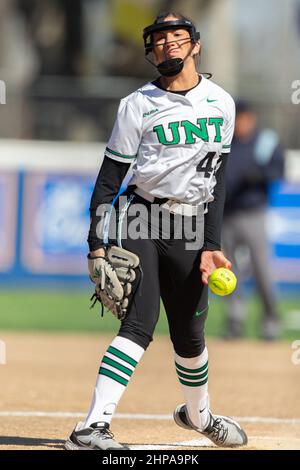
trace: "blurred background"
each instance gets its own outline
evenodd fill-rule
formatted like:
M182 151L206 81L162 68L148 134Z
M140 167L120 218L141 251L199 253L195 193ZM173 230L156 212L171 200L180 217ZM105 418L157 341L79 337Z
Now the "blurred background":
M89 312L88 296L92 289L87 278L86 260L90 197L102 158L105 144L110 134L120 99L147 81L156 78L157 73L144 59L142 29L152 23L159 10L176 10L193 19L201 33L202 47L200 71L213 73L213 80L237 98L249 101L256 111L260 125L275 130L284 148L284 180L270 188L268 235L272 256L270 263L283 324L283 337L300 337L300 112L299 93L300 83L300 0L221 0L184 0L178 1L142 0L0 0L0 259L1 305L0 328L79 329L111 329L115 320L106 315L106 322L100 322L95 312ZM250 313L245 334L257 336L257 323L261 308L253 289L253 277L250 269L247 280ZM219 313L209 319L208 334L222 334L222 300L211 298ZM163 315L158 330L166 332Z

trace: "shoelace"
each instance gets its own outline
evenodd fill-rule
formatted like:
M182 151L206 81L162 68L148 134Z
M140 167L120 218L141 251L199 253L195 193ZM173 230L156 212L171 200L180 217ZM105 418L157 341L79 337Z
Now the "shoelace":
M208 432L208 434L212 436L212 438L216 439L221 442L224 443L227 437L228 433L228 429L222 424L222 420L219 418L216 419L212 418L213 419L213 423Z
M101 437L105 439L113 439L114 437L114 435L108 428L104 427L94 428L93 435L94 433L96 437Z

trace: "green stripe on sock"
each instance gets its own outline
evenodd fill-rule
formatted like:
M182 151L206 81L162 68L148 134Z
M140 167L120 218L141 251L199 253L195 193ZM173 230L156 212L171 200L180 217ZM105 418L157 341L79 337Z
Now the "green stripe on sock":
M105 368L101 367L100 366L99 373L100 375L104 375L107 376L121 384L125 386L127 386L128 382L129 381L111 371Z
M197 375L191 375L185 374L179 371L177 371L177 373L179 377L188 379L195 380L204 379L208 374L208 368L203 374Z
M109 346L108 350L106 351L121 359L133 366L136 367L137 363L137 361L136 361L121 351L116 348L112 347L114 346Z
M180 383L187 386L192 387L202 386L203 385L207 383L208 379L208 376L204 381L198 382L187 382L179 378Z
M208 360L205 365L200 368L196 369L189 369L181 366L177 363L175 361L176 368L180 370L181 371L190 373L194 373L203 372L208 366Z
M102 363L104 363L108 364L125 373L126 374L127 374L130 378L133 372L132 370L122 365L110 358L106 356L104 356L102 360Z

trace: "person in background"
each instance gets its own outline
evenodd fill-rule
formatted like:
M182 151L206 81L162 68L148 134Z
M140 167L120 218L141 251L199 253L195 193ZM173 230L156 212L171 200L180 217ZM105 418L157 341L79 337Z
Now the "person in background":
M242 336L247 313L243 291L243 272L246 264L251 263L251 268L256 282L256 286L262 305L261 337L268 340L276 339L280 334L280 322L271 277L271 267L266 226L269 188L271 184L283 178L284 170L284 154L277 135L272 129L260 129L257 124L257 116L249 102L239 101L236 105L236 121L234 137L226 174L226 196L222 234L222 241L226 255L232 260L233 265L232 269L236 273L239 280L236 293L226 298L226 324L224 336L228 338L234 338Z

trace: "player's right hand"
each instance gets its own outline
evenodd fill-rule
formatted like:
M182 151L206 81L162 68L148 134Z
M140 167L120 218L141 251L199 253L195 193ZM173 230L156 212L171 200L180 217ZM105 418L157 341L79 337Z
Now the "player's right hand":
M202 274L202 280L203 284L208 285L209 277L215 269L222 267L230 269L232 265L230 261L226 258L222 251L203 251L201 257L200 270Z

